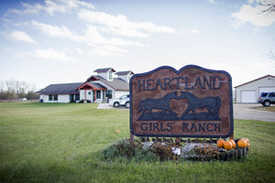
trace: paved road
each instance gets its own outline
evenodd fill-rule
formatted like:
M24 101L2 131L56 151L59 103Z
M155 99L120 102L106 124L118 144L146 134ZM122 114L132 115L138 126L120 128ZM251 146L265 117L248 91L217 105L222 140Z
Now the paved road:
M275 122L275 112L265 111L255 109L251 109L251 107L258 107L262 105L260 104L233 104L234 116L235 119L245 119L262 121Z

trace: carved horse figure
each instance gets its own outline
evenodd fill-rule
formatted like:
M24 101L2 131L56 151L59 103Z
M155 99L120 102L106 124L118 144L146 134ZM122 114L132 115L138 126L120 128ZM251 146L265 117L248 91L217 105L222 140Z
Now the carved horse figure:
M142 113L139 118L140 119L141 119L146 111L148 111L148 113L152 119L156 119L154 120L161 118L165 113L167 111L179 120L179 117L170 109L170 105L169 103L171 99L179 99L178 95L177 97L177 92L172 92L162 97L164 98L157 99L153 99L149 98L144 100L141 100L139 104L139 111L138 113L142 112ZM160 115L156 117L152 114L152 109L160 109L161 111Z
M208 111L207 115L205 117L206 120L208 118L210 114L212 114L217 118L219 118L219 111L221 104L221 98L219 97L212 97L198 98L194 95L190 93L186 92L181 92L180 99L186 98L188 101L188 106L187 108L181 116L181 119L183 119L185 115L191 111L192 111L193 115L196 120L197 116L197 115L195 111L196 108L206 108Z

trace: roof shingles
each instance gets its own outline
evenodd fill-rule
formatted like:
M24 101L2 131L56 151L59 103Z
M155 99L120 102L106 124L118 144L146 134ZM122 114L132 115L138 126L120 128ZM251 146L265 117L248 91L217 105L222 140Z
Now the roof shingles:
M79 91L75 91L79 86L83 84L84 83L64 83L60 84L52 84L41 90L36 93L45 94L79 94Z

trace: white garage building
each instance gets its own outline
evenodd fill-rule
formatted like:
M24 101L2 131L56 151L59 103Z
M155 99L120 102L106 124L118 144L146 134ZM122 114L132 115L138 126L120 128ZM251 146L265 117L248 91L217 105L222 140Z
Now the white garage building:
M262 92L275 92L275 76L270 75L266 75L266 76L253 80L235 87L236 102L239 103L256 103L259 96Z

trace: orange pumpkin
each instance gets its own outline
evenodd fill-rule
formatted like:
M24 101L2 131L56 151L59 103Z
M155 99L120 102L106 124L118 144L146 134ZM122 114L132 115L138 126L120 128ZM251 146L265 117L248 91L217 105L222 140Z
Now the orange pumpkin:
M224 142L226 142L222 139L221 139L217 141L217 145L219 148L223 148L224 146Z
M249 148L250 147L250 143L248 143L247 147Z
M228 140L232 143L233 147L231 148L236 148L236 144L234 140L232 139Z
M239 147L243 148L247 147L248 144L246 140L244 139L240 139L237 143Z
M224 144L224 148L228 150L232 149L233 147L232 143L229 141L225 141Z
M248 142L246 143L249 143L249 139L247 138L242 138Z

